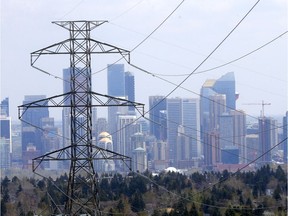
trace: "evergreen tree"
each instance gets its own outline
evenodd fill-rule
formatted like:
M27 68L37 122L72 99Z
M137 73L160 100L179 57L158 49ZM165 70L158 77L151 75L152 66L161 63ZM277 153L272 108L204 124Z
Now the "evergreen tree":
M248 208L252 208L252 202L249 196L248 199L246 201L246 205L250 207Z
M43 191L46 185L44 180L39 180L37 184L37 185L40 189L41 190Z
M16 196L20 195L19 194L23 189L21 184L20 183L16 192Z
M172 215L181 215L186 216L184 215L189 215L188 212L186 205L187 204L186 200L182 199L180 199L174 206L174 212L173 210Z
M153 214L150 216L161 216L161 211L156 209L157 210L154 210Z
M234 210L230 208L228 208L225 212L225 216L235 216L236 215Z
M275 179L276 177L279 181L286 182L287 182L287 178L284 171L281 166L278 166L275 173Z
M281 200L281 194L280 196L281 192L281 189L279 184L277 184L277 186L273 193L273 198L277 201Z
M125 206L122 199L120 199L116 207L119 212L123 213L124 211Z
M193 201L192 206L190 210L189 215L195 216L199 216L199 214L197 210L194 202Z
M144 210L145 208L145 203L143 199L142 194L137 190L132 196L130 200L131 208L132 211L135 212L139 212Z
M4 216L7 212L6 204L2 198L1 200L1 215Z

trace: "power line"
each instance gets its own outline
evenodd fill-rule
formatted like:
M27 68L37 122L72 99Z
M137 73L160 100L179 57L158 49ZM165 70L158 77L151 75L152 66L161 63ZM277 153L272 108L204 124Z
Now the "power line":
M210 58L215 51L216 53L216 51L236 29L244 20L251 12L256 6L260 1L261 0L258 0L252 7L244 16L236 25L225 37L209 54L192 72L178 84L176 84L176 87L169 92L165 97L156 104L148 111L146 113L148 112L155 107L165 99L167 98L174 92L179 88L181 88L182 84L188 80L198 69L199 68ZM127 63L133 67L134 67L140 70L145 71L130 62L127 61ZM152 75L154 75L150 73L151 72L148 72Z
M184 2L186 0L182 0L176 7L173 11L169 13L167 17L158 25L157 26L154 30L141 41L133 48L132 49L130 52L130 53L134 51L153 35L163 24L164 26L164 24L178 9ZM110 67L108 66L104 68L93 73L91 74L93 75L97 73L101 72L107 69L108 68ZM109 65L113 65L115 64L124 58L127 61L124 57L122 57L120 58L113 63Z
M235 172L233 173L229 176L215 183L204 189L200 192L194 194L193 196L199 193L201 193L212 188L212 187L225 181L234 176L238 173L239 173L244 169L249 166L253 163L260 159L262 157L267 154L280 145L286 141L287 141L287 137L285 138L281 141L279 142L275 145L265 152L263 153L255 159L251 161L247 164L242 167Z
M286 141L287 141L287 137L281 141L262 154L258 157L242 167L235 172L228 176L229 177L224 178L213 184L196 193L192 194L192 197L204 192L212 188L218 184L222 183L227 180L239 173L244 169L250 165L258 160L266 154L270 152L277 147ZM173 195L188 201L192 201L196 203L201 204L212 207L219 208L231 208L229 207L225 207L213 205L209 205L204 203L199 203L201 202L194 201L189 198L184 197L169 190L165 188L165 187L158 184L154 181L148 177L142 174L135 172L137 174L147 179L152 183L160 187L167 192ZM269 208L273 208L275 207L271 207ZM277 207L276 205L275 208ZM246 207L245 209L247 209Z
M186 0L182 0L172 12L157 26L152 32L139 43L130 51L132 52L140 46L150 37L169 19L178 9L184 2Z
M193 74L199 74L208 72L226 66L242 59L256 52L269 45L270 44L283 36L288 33L288 31L286 31L284 32L268 42L257 48L247 53L246 54L239 57L226 63L213 67L208 69L196 72ZM167 74L153 73L154 75L171 77L186 76L190 74Z
M196 141L200 141L202 145L208 145L213 147L217 149L223 150L225 152L235 156L238 156L238 155L220 148L221 147L213 146L212 144L203 142L202 140L198 140L197 138L190 136L184 132L185 133L179 132L177 133L192 139ZM244 144L236 143L236 142L225 139L226 138L233 138L237 136L232 136L234 137L220 137L217 139L231 143L235 146L243 146L247 148L248 149L255 150L259 150L254 148L253 148L249 146L249 147ZM205 135L209 133L206 132L200 131L192 127L190 127L186 125L180 125L183 126L185 128L187 128L197 132L199 132ZM281 126L267 130L259 132L258 134L262 134L265 132L272 131L279 128L284 128L284 126ZM158 117L166 120L170 122L171 123L179 125L178 124L178 123L171 120L166 119L160 116L156 116ZM161 125L161 127L166 128L164 129L169 130L169 128L164 126L165 125ZM240 156L242 158L248 160L248 158L243 157L245 156ZM150 121L151 120L147 118L147 120L148 120ZM243 137L247 135L242 135ZM238 135L237 137L239 137Z
M135 65L131 63L129 63L129 65L147 74L157 78L172 85L176 86L174 89L174 91L178 88L182 89L186 91L194 94L200 97L208 100L212 102L230 109L235 111L237 112L241 112L241 110L237 110L233 108L228 106L229 105L222 104L219 102L215 101L212 99L208 97L201 95L201 94L186 88L181 86L181 85L174 83L173 82L168 80L164 78L154 74L155 73L150 72L147 70ZM173 93L171 91L168 95L164 96L164 98L147 111L146 110L145 115L148 113L157 106L171 94ZM244 113L247 114L245 115L254 119L258 119L259 118L254 116ZM273 124L270 124L276 127L278 127Z
M138 2L129 8L125 10L125 11L111 19L109 20L111 21L115 20L121 17L127 13L135 8L143 2L146 0L142 0Z

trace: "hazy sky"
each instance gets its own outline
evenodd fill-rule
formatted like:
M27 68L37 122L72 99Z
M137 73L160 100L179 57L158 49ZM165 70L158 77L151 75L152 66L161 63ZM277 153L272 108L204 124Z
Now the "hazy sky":
M51 77L34 69L30 65L30 53L69 38L68 31L50 22L61 20L105 20L109 22L92 31L91 37L100 41L131 50L136 46L146 37L180 4L181 0L60 0L1 0L1 100L8 96L10 100L10 112L13 119L17 119L17 106L22 104L25 95L45 95L49 97L63 93L62 80L54 77L62 77L62 69L69 66L69 58L56 55L40 58L36 65L55 75ZM158 76L148 75L126 64L124 69L134 73L136 82L136 98L137 102L145 103L145 110L149 108L148 95L167 95L176 87L162 79L178 84L201 63L238 23L257 1L253 0L186 0L168 20L150 37L131 53L131 62L136 65ZM249 115L258 116L261 109L261 105L244 105L248 103L272 103L265 108L265 115L284 115L287 109L287 68L288 32L272 43L252 54L240 60L217 69L198 74L193 74L182 86L190 91L179 88L169 97L199 97L200 88L206 79L213 78L217 79L226 73L231 71L235 72L236 89L240 94L236 108L245 110ZM287 0L262 0L217 50L196 72L203 71L222 65L238 58L260 47L288 30ZM96 72L119 59L121 55L98 56L94 55L92 60L93 82L93 90L100 93L107 94L106 82L107 70ZM61 109L52 109L50 114L59 119L61 115ZM125 63L122 59L119 63Z

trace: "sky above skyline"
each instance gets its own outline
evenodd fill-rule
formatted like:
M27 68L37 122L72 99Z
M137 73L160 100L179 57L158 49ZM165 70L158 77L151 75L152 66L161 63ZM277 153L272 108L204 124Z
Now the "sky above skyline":
M169 95L169 97L187 97L198 98L201 87L206 79L217 79L229 72L233 71L235 75L236 89L240 96L237 102L237 108L245 110L247 114L256 117L260 115L261 105L246 105L250 103L272 103L265 107L265 115L284 115L287 110L287 52L288 48L287 35L288 9L286 0L260 1L250 13L224 42L192 75L187 78L188 74L194 71L228 34L253 6L257 1L245 0L241 1L215 0L187 0L183 2L179 0L112 0L108 1L78 0L47 1L43 0L34 1L30 0L1 0L1 100L8 96L10 101L10 113L13 120L17 119L17 106L21 105L25 95L45 95L49 97L63 93L63 81L54 77L62 77L62 69L69 67L69 56L62 57L58 55L43 57L37 62L37 66L49 72L51 76L40 72L30 66L30 53L69 38L68 31L50 22L68 20L105 20L109 21L91 32L91 38L129 50L133 50L131 54L131 63L146 70L153 75L145 73L129 65L123 60L117 62L125 64L125 70L133 72L135 77L136 95L136 102L145 103L145 110L149 109L148 99L149 95ZM120 59L121 55L92 55L92 79L93 91L103 94L107 94L107 64L111 64ZM208 70L232 61L253 51L281 35L283 35L268 45L239 60L213 70ZM179 7L153 34L142 43L141 42L160 25L177 6ZM54 109L49 112L58 120L61 116L61 109ZM186 78L184 83L170 95L171 91Z

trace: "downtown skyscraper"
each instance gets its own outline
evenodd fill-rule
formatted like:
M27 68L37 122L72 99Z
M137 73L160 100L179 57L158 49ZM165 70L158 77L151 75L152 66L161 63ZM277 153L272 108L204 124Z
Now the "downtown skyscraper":
M167 98L167 138L169 161L170 165L180 168L187 168L193 166L192 161L199 157L200 157L201 148L200 143L200 125L199 104L199 100L194 98Z
M278 132L277 121L274 119L270 117L261 116L258 120L259 126L259 132L258 130L259 136L259 149L258 156L262 156L259 161L263 164L268 163L272 161L272 152L269 150L278 143Z
M133 102L135 101L135 82L134 75L130 72L125 72L124 69L124 64L112 64L107 66L107 92L109 96L117 97L121 98L126 99ZM108 107L108 123L109 131L112 135L116 130L116 117L117 113L125 114L129 111L133 112L129 114L134 114L134 107L129 107L127 112L126 108L112 107Z
M244 138L236 140L233 137L240 133L242 137L246 137L243 131L245 127L245 120L241 119L241 129L235 126L240 122L240 115L236 114L237 112L244 113L236 110L236 105L237 95L235 89L235 78L233 72L229 72L218 79L210 79L206 80L201 89L200 108L201 130L201 140L203 145L204 163L209 170L216 163L221 162L221 151L226 148L237 148L243 158L246 153Z
M9 98L5 98L5 99L1 101L0 106L0 168L3 169L7 169L11 167L11 163L12 145L12 139L11 122L11 118L9 115Z
M49 116L49 112L47 107L43 108L35 108L26 110L26 111L22 117L22 123L21 127L22 137L22 158L24 167L30 166L31 160L35 157L39 156L44 153L45 150L43 145L42 140L43 131L38 128L42 128L42 119L44 118L48 118ZM44 99L46 99L46 95L28 95L24 97L23 105L39 100Z
M155 139L161 140L163 141L167 139L167 132L166 128L167 126L166 116L163 115L166 114L166 98L163 96L149 96L149 107L150 113L149 111L150 127L150 134L155 136L157 138Z
M132 150L130 138L134 133L138 132L135 121L136 119L136 115L134 107L120 106L109 106L108 109L108 131L113 137L113 150L118 153L129 156L132 156ZM134 103L135 99L135 82L134 75L130 72L124 72L124 64L112 64L107 66L107 87L108 87L107 91L109 96L115 97L128 100ZM116 169L123 169L122 164L120 163L116 163Z
M287 152L288 154L287 149L288 143L287 139L288 135L288 110L283 118L283 138L285 141L283 143L283 160L286 165L287 163Z

